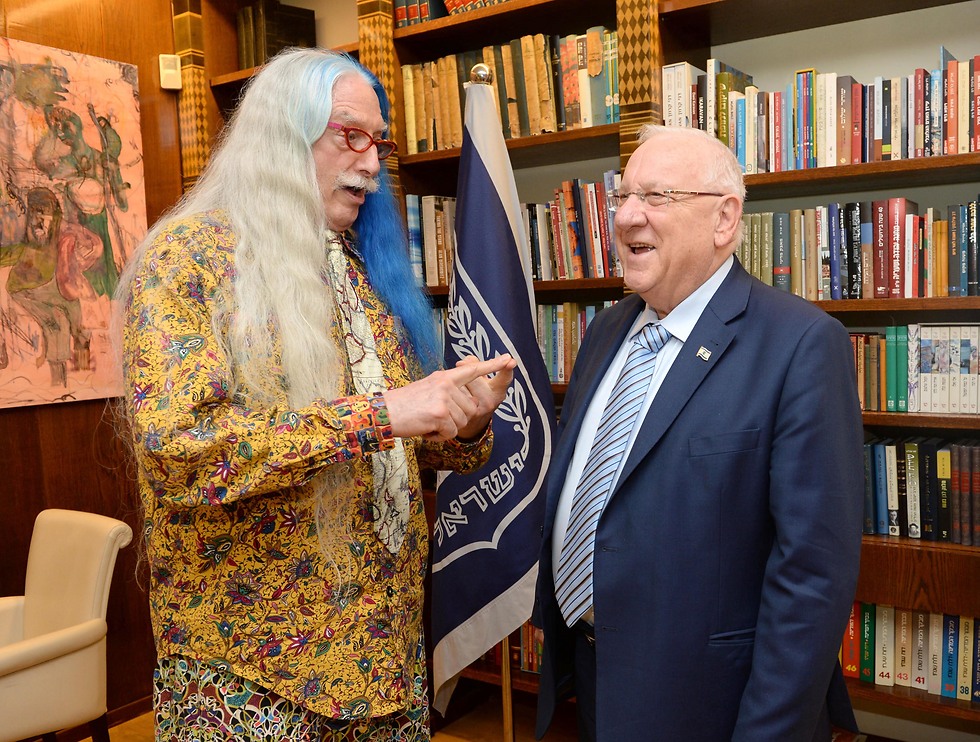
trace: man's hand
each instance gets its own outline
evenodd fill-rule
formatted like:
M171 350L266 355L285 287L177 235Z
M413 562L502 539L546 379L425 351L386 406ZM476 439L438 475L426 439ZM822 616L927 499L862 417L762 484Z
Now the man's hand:
M470 439L480 436L488 424L495 409L505 397L507 388L512 380L516 361L508 354L480 362L472 357L460 361L455 368L436 372L418 381L400 388L387 390L384 395L394 435L401 437L421 436L429 440ZM487 378L487 374L497 374L491 379Z

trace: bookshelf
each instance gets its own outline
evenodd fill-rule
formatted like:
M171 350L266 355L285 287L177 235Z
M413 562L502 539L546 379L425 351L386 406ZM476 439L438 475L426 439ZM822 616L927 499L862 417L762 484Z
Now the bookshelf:
M836 32L840 24L873 24L886 17L910 36L919 29L918 16L903 21L903 16L959 4L980 20L976 3L952 3L939 0L804 0L794 3L774 3L763 0L659 0L658 4L633 0L517 0L394 30L391 0L358 3L358 48L360 59L380 77L393 98L393 134L405 153L400 66L508 40L521 33L541 32L567 34L600 24L620 31L621 123L509 140L507 144L520 184L523 170L570 167L569 163L592 160L626 164L639 126L660 118L660 66L681 59L701 66L719 45L750 44L768 51L785 76L810 63L806 51L781 52L788 35ZM861 600L937 612L952 611L980 617L980 548L889 537L864 537L858 595ZM902 191L907 188L952 188L966 198L980 189L980 152L936 157L752 175L746 179L752 211L770 199L793 203L838 194ZM980 297L828 301L817 304L849 327L914 322L976 322L980 316ZM947 721L980 735L980 706L908 690L851 683L854 704L944 725ZM250 72L234 70L234 0L204 0L205 45L218 52L206 56L207 75L217 107L234 98ZM388 163L404 192L450 195L456 186L459 149L393 157ZM867 428L884 433L962 436L980 428L976 416L868 412L863 417ZM611 300L623 296L622 279L536 282L533 287L539 302ZM500 668L479 662L466 674L483 682L500 683ZM845 61L825 63L827 70L848 68L848 53L858 49L823 44ZM536 676L514 670L513 688L536 691ZM755 74L753 62L740 63L726 52L718 55ZM436 303L445 302L446 288L431 289ZM931 44L934 51L943 40L942 32ZM975 40L963 52L977 49ZM554 386L560 398L565 386Z
M753 75L761 90L779 90L797 69L809 67L851 74L867 82L875 74L886 74L896 60L903 62L891 74L905 74L938 58L939 45L945 43L972 55L980 49L958 29L980 19L980 4L906 1L764 3L757 0L716 2L661 2L663 47L682 48L686 37L708 45L714 55ZM831 200L853 201L901 194L920 199L921 205L944 205L976 198L980 187L980 153L962 154L748 175L746 211L769 211L808 207ZM980 610L980 548L886 536L864 536L857 598L862 601L918 610L976 616ZM980 704L954 700L903 687L887 687L847 680L855 708L900 720L923 722L970 735L980 734ZM980 322L980 297L846 300L815 302L850 328L926 322ZM862 417L867 430L885 436L929 435L953 439L971 437L980 427L977 415L867 412ZM900 37L906 42L894 48L888 61L879 59L879 49ZM704 55L681 55L697 67L705 62ZM915 55L924 47L925 59Z
M807 1L783 4L754 0L661 0L639 45L632 48L622 24L638 6L617 1L616 18L620 32L621 60L649 41L649 82L649 121L660 114L659 66L684 59L700 67L718 46L750 42L764 50L787 44L787 34L817 35L840 30L838 24L853 24L859 36L885 16L906 35L922 26L921 12L955 4L933 0ZM980 617L980 548L903 538L869 536L864 538L858 596L861 600L935 612L950 611ZM757 211L765 200L816 201L836 194L901 193L910 188L928 191L940 187L975 198L980 187L980 152L752 175L746 177L750 209ZM393 34L393 52L399 62L414 62L486 43L487 37L510 38L519 29L550 29L549 0L513 0L506 4L396 30ZM628 159L637 127L624 110L623 124L508 141L508 146L520 188L523 169L598 157ZM917 322L976 322L980 316L979 297L945 298L823 301L816 304L849 327ZM902 688L886 688L853 681L851 691L856 707L976 734L980 732L980 706ZM963 436L980 429L977 416L865 412L864 426L881 434ZM411 193L449 193L457 175L458 149L402 157L398 166L403 187ZM621 279L537 282L533 285L539 303L619 298L623 290ZM609 21L610 7L578 1L561 6L570 30ZM810 64L804 50L773 54L785 75ZM487 683L500 683L500 671L491 663L479 662L466 674ZM514 669L513 688L534 690L536 676ZM825 43L825 47L846 60L848 49ZM436 302L445 301L445 288L432 288ZM941 34L928 43L934 54L945 37ZM829 70L848 67L846 61L823 64ZM628 99L630 83L620 79L621 94ZM753 65L732 60L736 66L753 73ZM558 400L564 394L565 385L553 385ZM976 3L965 6L980 20ZM975 54L975 41L961 51ZM522 193L528 201L541 197Z

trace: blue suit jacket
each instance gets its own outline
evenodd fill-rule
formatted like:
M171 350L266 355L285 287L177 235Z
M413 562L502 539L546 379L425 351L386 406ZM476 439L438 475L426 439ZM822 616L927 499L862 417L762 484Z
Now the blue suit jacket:
M770 740L810 742L828 714L836 725L857 728L836 659L857 582L863 513L862 425L848 334L839 322L808 303L752 279L736 261L672 366L643 423L619 481L601 516L596 537L594 576L597 681L597 732L599 741L672 740ZM552 536L555 510L585 411L604 373L645 302L633 294L596 317L583 341L564 403L548 486L535 618L545 633L538 720L539 739L549 725L555 704L569 691L575 639L563 621L554 598Z

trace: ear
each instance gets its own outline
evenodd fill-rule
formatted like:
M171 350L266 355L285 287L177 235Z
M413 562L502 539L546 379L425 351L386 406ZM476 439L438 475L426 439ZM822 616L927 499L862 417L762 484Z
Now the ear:
M742 203L735 195L726 195L719 206L715 230L715 248L725 248L730 246L735 242L738 231L741 227Z

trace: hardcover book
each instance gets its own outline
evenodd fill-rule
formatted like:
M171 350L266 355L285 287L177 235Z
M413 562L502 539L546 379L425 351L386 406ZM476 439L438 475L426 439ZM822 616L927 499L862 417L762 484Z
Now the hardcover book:
M926 692L928 691L929 654L929 614L924 611L912 611L913 642L912 659L911 687Z
M860 678L861 632L861 603L856 601L852 604L841 647L841 660L842 670L845 677Z
M975 622L973 616L959 616L959 641L957 651L957 684L956 699L964 701L972 701L972 683L974 671L974 663L973 656L975 641L974 633L975 629Z
M861 627L860 664L860 680L864 682L875 683L875 673L876 669L875 662L876 640L875 632L876 626L876 615L875 604L861 602Z
M957 695L958 656L960 620L958 615L943 614L943 645L941 661L941 696L955 699Z
M894 613L896 626L895 647L895 686L911 687L914 662L913 656L914 648L914 634L912 620L912 611L908 609L896 609Z
M895 686L895 611L893 606L882 604L875 604L875 641L874 646L875 684L883 686Z

